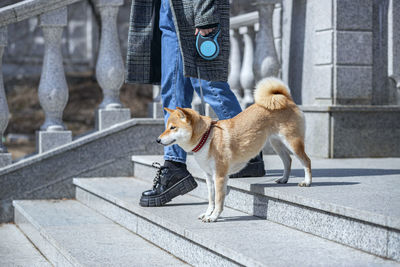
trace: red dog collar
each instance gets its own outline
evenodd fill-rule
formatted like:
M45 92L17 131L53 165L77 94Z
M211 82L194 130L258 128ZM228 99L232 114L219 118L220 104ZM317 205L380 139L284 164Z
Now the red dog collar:
M196 147L191 151L193 152L198 152L204 145L207 140L211 130L211 126L207 131L202 137L200 141Z

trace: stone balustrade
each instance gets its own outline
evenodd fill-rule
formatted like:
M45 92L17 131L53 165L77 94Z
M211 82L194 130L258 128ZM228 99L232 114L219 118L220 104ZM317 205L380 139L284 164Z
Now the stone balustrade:
M280 1L257 1L258 11L236 16L231 18L231 44L230 67L230 73L228 81L232 89L237 96L243 108L247 107L254 102L253 95L253 90L257 81L263 78L272 76L279 77L281 66L279 57L281 49L281 22L280 24L282 8Z
M13 5L10 5L0 9L0 168L11 164L11 156L2 142L4 132L7 126L9 118L9 112L2 77L1 66L3 51L7 44L7 25L21 21L39 15L40 24L43 34L45 45L43 64L38 93L40 104L45 114L45 121L37 133L37 152L42 153L72 141L72 132L67 130L62 120L63 112L68 100L68 90L63 63L63 56L61 50L63 31L67 24L68 5L80 1L78 0L26 0ZM119 97L120 89L124 81L125 72L119 43L116 19L119 9L123 4L123 0L96 0L96 4L101 16L101 35L100 46L96 68L96 76L99 84L103 91L104 98L96 113L96 129L101 130L130 118L130 110L122 107Z

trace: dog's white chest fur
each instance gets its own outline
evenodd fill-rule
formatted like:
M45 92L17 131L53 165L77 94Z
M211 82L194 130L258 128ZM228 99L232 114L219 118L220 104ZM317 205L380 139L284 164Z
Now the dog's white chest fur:
M194 157L196 161L202 170L207 174L211 176L215 173L215 169L216 167L214 158L211 156L209 152L211 140L211 135L207 140L203 146L198 152L194 153Z

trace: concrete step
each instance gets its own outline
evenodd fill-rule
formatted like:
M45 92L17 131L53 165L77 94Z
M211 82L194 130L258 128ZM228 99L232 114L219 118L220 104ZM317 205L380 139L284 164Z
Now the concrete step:
M75 200L64 200L60 201L50 200L14 201L15 215L15 221L18 226L47 258L53 264L57 266L182 266L186 264L135 234L120 226L93 210Z
M383 259L337 243L333 242L278 224L228 208L225 209L219 221L215 223L203 223L196 217L207 209L207 203L202 199L188 195L178 197L164 207L146 208L138 205L141 192L151 187L150 183L134 178L93 178L91 179L73 179L76 186L76 198L81 202L94 209L118 223L188 263L197 266L234 266L238 265L253 266L328 266L355 265L362 266L385 265L399 265L395 262Z
M265 156L264 160L266 164L267 172L265 177L230 179L228 183L229 194L224 205L237 210L331 240L383 257L400 261L400 158L382 159L312 159L313 173L313 185L309 188L301 188L296 185L304 178L304 173L298 161L293 159L292 175L287 185L277 185L274 180L282 175L282 164L278 156ZM162 156L132 156L134 173L135 177L148 181L153 179L156 170L151 165L154 161L163 162ZM190 194L207 200L207 191L204 175L192 156L188 156L187 166L199 184L198 188Z
M33 245L24 234L20 231L16 225L12 224L2 224L0 227L0 266L4 267L19 266L41 266L46 267L51 265L46 259Z

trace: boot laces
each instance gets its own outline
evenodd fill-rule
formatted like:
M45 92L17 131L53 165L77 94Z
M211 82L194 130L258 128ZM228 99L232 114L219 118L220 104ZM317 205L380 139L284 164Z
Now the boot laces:
M155 189L160 182L161 177L165 174L168 168L168 167L161 166L161 164L157 162L153 162L152 165L152 167L156 168L157 170L155 178L153 180L153 189Z

